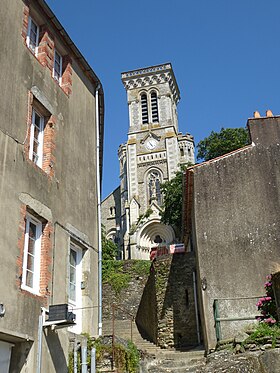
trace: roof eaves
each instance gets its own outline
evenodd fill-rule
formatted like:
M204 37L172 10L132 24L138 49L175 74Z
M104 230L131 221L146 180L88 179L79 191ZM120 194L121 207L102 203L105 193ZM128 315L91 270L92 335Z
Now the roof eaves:
M201 163L196 164L187 168L187 170L195 169L196 168L206 166L212 163L214 163L238 153L242 152L251 148L256 145L254 145L253 143L240 148L235 150L231 152L225 154L221 156L205 161Z

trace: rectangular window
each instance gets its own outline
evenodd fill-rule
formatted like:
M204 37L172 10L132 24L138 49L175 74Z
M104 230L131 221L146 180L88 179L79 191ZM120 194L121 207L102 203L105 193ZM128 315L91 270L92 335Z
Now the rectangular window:
M72 332L77 333L81 333L82 327L82 294L81 286L82 282L82 249L73 243L70 244L69 269L69 289L68 296L69 300L68 302L70 306L70 312L72 306L73 312L76 316L76 325L69 328Z
M30 131L30 140L29 159L33 161L36 165L42 168L43 154L43 143L45 118L38 113L38 112L33 109L32 110L32 119Z
M27 216L26 219L25 235L24 244L23 266L22 279L22 288L37 294L39 294L40 272L40 263L41 245L42 227L42 223L31 216Z
M54 54L54 58L53 75L54 79L57 80L61 85L62 73L62 56L55 50Z
M39 27L34 21L31 17L29 17L28 26L27 37L26 41L27 45L34 54L36 55L37 53L39 38Z

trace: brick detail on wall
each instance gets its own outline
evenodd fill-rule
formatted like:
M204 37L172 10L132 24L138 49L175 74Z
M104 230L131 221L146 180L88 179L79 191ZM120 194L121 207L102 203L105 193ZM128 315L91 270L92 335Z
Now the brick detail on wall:
M33 161L29 159L30 142L30 138L32 117L32 112L34 104L34 100L36 100L31 92L29 90L28 95L28 99L27 122L27 134L25 143L24 148L25 156L26 160L38 170L43 170L49 177L53 177L55 174L55 139L56 131L55 127L56 121L56 116L52 115L45 115L45 122L43 142L43 156L42 169L36 165ZM45 113L39 113L43 115Z
M69 55L66 55L62 57L63 61L62 68L62 76L61 87L64 92L69 96L72 92L72 61Z
M49 222L47 222L35 213L28 209L27 205L22 205L20 209L20 221L19 225L18 246L18 254L16 263L18 271L17 270L16 284L18 288L21 293L26 295L40 300L43 305L47 305L47 300L50 295L51 276L52 258L52 244L51 237L53 233L53 225ZM28 210L33 216L42 221L41 253L40 268L40 295L36 295L26 290L23 290L21 287L23 268L24 244L25 234L26 218L26 214Z
M29 6L27 1L25 1L25 3L23 11L23 18L22 33L21 33L24 40L25 41L27 36L28 28L29 9Z
M39 25L40 30L39 33L39 42L37 54L36 58L42 66L47 67L50 71L51 77L53 74L54 59L55 43L55 37L52 33L47 24L42 24L44 25ZM54 79L53 80L54 83L59 85L63 91L68 97L72 92L72 60L70 56L62 54L62 72L61 83ZM27 47L26 41L28 30L28 23L30 11L29 6L29 1L26 0L23 11L23 19L22 30L21 34L23 38L25 44ZM30 53L34 54L30 49ZM36 21L36 19L33 20Z
M39 44L38 48L37 57L39 61L43 66L48 67L52 74L53 67L54 55L54 38L51 33L47 26L47 25L40 26L39 40Z
M42 169L49 175L47 176L53 177L54 175L55 155L54 157L55 145L55 127L56 119L54 115L52 115L47 121L45 127L44 134L43 155L43 162Z

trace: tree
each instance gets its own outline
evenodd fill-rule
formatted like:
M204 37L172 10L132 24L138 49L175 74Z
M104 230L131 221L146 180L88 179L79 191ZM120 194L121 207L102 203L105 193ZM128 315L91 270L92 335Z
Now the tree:
M164 197L163 202L163 210L161 214L161 219L162 223L170 225L173 227L177 235L180 235L182 226L182 219L183 197L183 192L182 188L184 171L186 167L182 167L180 171L177 172L174 178L161 184L161 191Z
M106 238L106 233L105 228L102 224L102 231L101 229L102 236L102 259L105 260L114 260L116 257L118 250L118 248L116 244L111 240Z
M249 144L249 136L247 128L221 128L221 132L216 132L212 131L209 136L199 142L197 146L198 153L197 154L197 159L203 159L206 161L211 159L225 154Z

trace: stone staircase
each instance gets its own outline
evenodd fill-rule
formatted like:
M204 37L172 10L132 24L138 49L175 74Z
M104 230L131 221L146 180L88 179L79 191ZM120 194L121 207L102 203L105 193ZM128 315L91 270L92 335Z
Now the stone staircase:
M154 344L142 338L134 321L132 324L132 340L139 350L144 351L144 357L141 362L141 366L140 373L193 373L200 372L205 365L204 350L200 347L187 351L164 350L158 347ZM124 339L131 340L131 320L115 320L115 335ZM112 335L112 321L105 321L103 324L103 335Z

